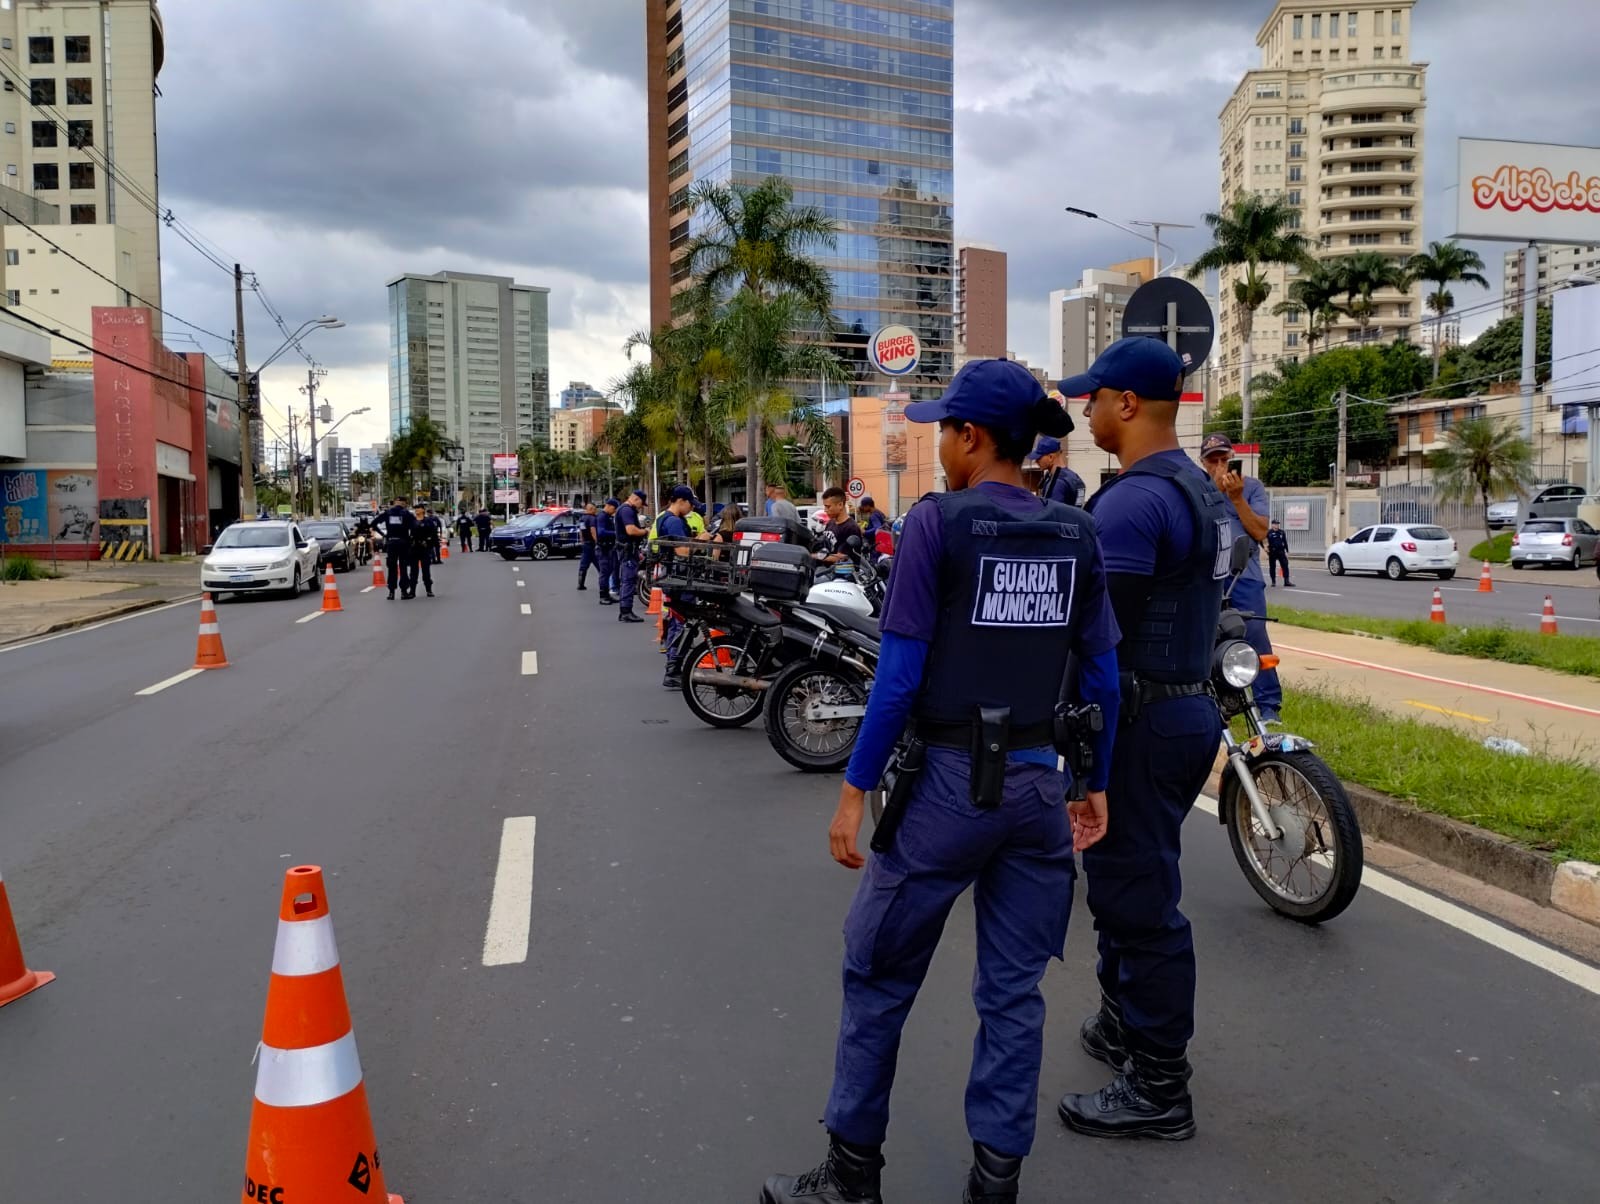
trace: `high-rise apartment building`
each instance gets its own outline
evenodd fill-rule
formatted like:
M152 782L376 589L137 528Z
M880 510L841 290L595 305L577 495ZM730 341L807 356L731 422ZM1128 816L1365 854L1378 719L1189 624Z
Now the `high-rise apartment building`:
M1007 258L1005 252L971 243L962 243L958 245L953 318L957 358L1004 358L1007 353Z
M0 162L4 162L4 185L34 199L41 207L6 218L0 232L4 253L4 301L21 315L90 343L90 308L150 304L153 329L159 338L161 293L159 194L156 130L156 79L164 60L164 26L155 0L53 0L0 4ZM83 360L90 354L76 343L54 337L51 352L57 360ZM56 250L52 242L91 266L93 272Z
M350 496L350 480L352 468L352 449L340 446L334 440L329 440L320 469L323 481L342 496Z
M376 473L380 472L383 457L387 455L389 449L387 443L379 443L367 448L360 449L358 456L359 468L363 473Z
M1123 316L1128 300L1139 286L1155 276L1157 268L1153 259L1146 258L1113 265L1106 269L1085 270L1074 288L1052 291L1049 296L1049 369L1057 380L1084 372L1104 348L1122 337Z
M1423 206L1423 140L1426 65L1411 61L1412 0L1347 0L1336 9L1316 0L1280 0L1256 37L1262 55L1260 68L1247 72L1221 114L1221 200L1224 207L1239 194L1284 195L1295 210L1295 222L1318 259L1329 260L1372 251L1402 262L1421 249ZM1302 359L1309 351L1305 313L1274 314L1296 272L1277 266L1265 272L1273 290L1268 303L1256 311L1252 343L1257 373L1269 371L1279 359ZM1421 285L1407 292L1381 290L1366 335L1371 340L1416 339L1423 310ZM1221 393L1237 393L1241 382L1241 309L1232 292L1244 269L1223 271L1220 292ZM1361 337L1358 327L1346 318L1331 333L1334 345Z
M619 404L602 399L569 409L565 407L552 413L550 447L557 451L574 452L588 450L595 442L612 416L622 413L622 408Z
M605 394L583 381L573 381L559 394L559 409L574 410L581 406L594 403L604 403L606 399Z
M1538 292L1540 304L1550 304L1550 293L1573 275L1600 276L1600 246L1571 244L1539 244L1538 249L1537 277L1534 286ZM1523 310L1521 248L1504 253L1503 282L1503 317L1518 317Z
M674 298L690 283L683 252L696 222L689 214L689 190L698 180L753 184L776 174L793 183L796 203L820 208L840 225L836 248L817 253L833 273L841 351L866 374L865 341L880 326L900 323L918 332L925 350L918 371L901 385L914 396L936 395L951 374L953 361L953 0L885 0L881 3L814 3L810 0L646 0L652 325L669 323L678 312Z
M509 278L443 271L433 275L404 275L388 282L390 329L390 432L398 436L418 413L429 416L466 450L466 465L475 467L486 455L532 443L549 445L548 287L517 284Z

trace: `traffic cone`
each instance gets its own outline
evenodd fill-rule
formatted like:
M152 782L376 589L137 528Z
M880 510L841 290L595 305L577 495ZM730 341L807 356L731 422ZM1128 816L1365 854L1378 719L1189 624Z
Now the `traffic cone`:
M1554 635L1559 634L1556 616L1552 598L1549 594L1545 599L1541 620L1540 633L1547 635Z
M1483 563L1477 592L1484 593L1494 593L1490 562L1486 560Z
M372 588L381 588L385 586L385 577L383 564L381 556L375 556L372 563L373 565Z
M404 1204L386 1190L347 1003L321 867L300 865L286 872L266 1004L246 1158L244 1201L329 1201L360 1197Z
M2 875L0 877L0 1006L7 1004L53 981L55 976L52 972L28 969L25 963Z
M202 600L195 669L209 669L229 666L220 636L220 631L213 601L210 593L202 593Z
M339 612L343 610L334 573L331 563L327 567L323 585L321 611L326 612Z
M441 560L448 560L450 557L450 551L448 539L441 544Z
M1430 613L1430 619L1431 623L1446 624L1446 616L1441 591L1437 586L1433 595Z
M663 591L659 588L652 589L651 597L648 609L646 613L652 615L658 615L662 613L663 605Z

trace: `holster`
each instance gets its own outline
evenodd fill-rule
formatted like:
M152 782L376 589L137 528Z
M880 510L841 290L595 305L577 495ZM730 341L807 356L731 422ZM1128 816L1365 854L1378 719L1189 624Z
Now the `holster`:
M972 729L970 801L980 809L995 809L1001 804L1003 794L1008 747L1011 709L980 707L978 721Z
M924 767L927 745L920 740L913 738L900 746L885 772L881 788L885 794L885 805L870 842L871 850L880 855L890 852L898 828L903 818L916 777Z
M1121 702L1119 711L1120 721L1124 724L1129 724L1135 721L1141 713L1144 701L1142 685L1136 675L1130 671L1122 671L1119 679Z
M1102 709L1098 704L1073 704L1063 703L1058 705L1055 714L1055 748L1064 761L1068 776L1067 797L1073 800L1085 798L1085 782L1094 769L1094 736L1104 730L1104 717Z

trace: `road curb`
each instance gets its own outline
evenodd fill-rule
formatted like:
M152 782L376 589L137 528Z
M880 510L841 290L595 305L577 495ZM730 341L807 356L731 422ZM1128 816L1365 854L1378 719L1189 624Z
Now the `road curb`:
M1570 861L1556 867L1549 902L1560 911L1591 924L1600 925L1600 866L1586 862Z
M0 641L0 646L8 645L68 631L93 624L127 616L158 607L198 599L201 594L197 593L170 598L149 599L55 623L29 633Z

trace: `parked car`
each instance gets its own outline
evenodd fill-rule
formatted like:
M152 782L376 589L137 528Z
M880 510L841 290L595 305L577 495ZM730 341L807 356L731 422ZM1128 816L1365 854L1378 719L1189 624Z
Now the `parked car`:
M1512 539L1511 564L1514 569L1535 565L1560 565L1573 570L1581 569L1584 564L1600 562L1600 532L1581 519L1573 518L1540 518L1524 522Z
M1336 577L1348 571L1377 573L1399 581L1412 573L1430 573L1445 581L1454 577L1459 561L1459 553L1456 542L1444 528L1427 524L1392 524L1367 527L1330 547L1325 554L1328 571Z
M1486 525L1492 530L1497 530L1517 527L1521 502L1515 498L1491 503L1486 510Z
M320 547L320 568L332 563L336 572L346 572L355 566L355 557L352 545L353 534L350 527L343 519L308 520L300 526L307 538L316 540Z
M490 539L491 548L508 561L524 555L535 560L545 560L555 554L574 558L581 552L579 516L571 509L563 508L555 511L545 510L521 517L493 532Z
M294 598L303 586L313 590L321 589L318 568L321 552L319 541L308 538L295 521L250 521L231 524L220 533L215 544L205 549L201 567L201 589L217 594L232 592L279 592Z
M1577 486L1563 483L1546 486L1529 501L1525 518L1529 520L1540 518L1576 517L1579 505L1584 496L1584 490Z

